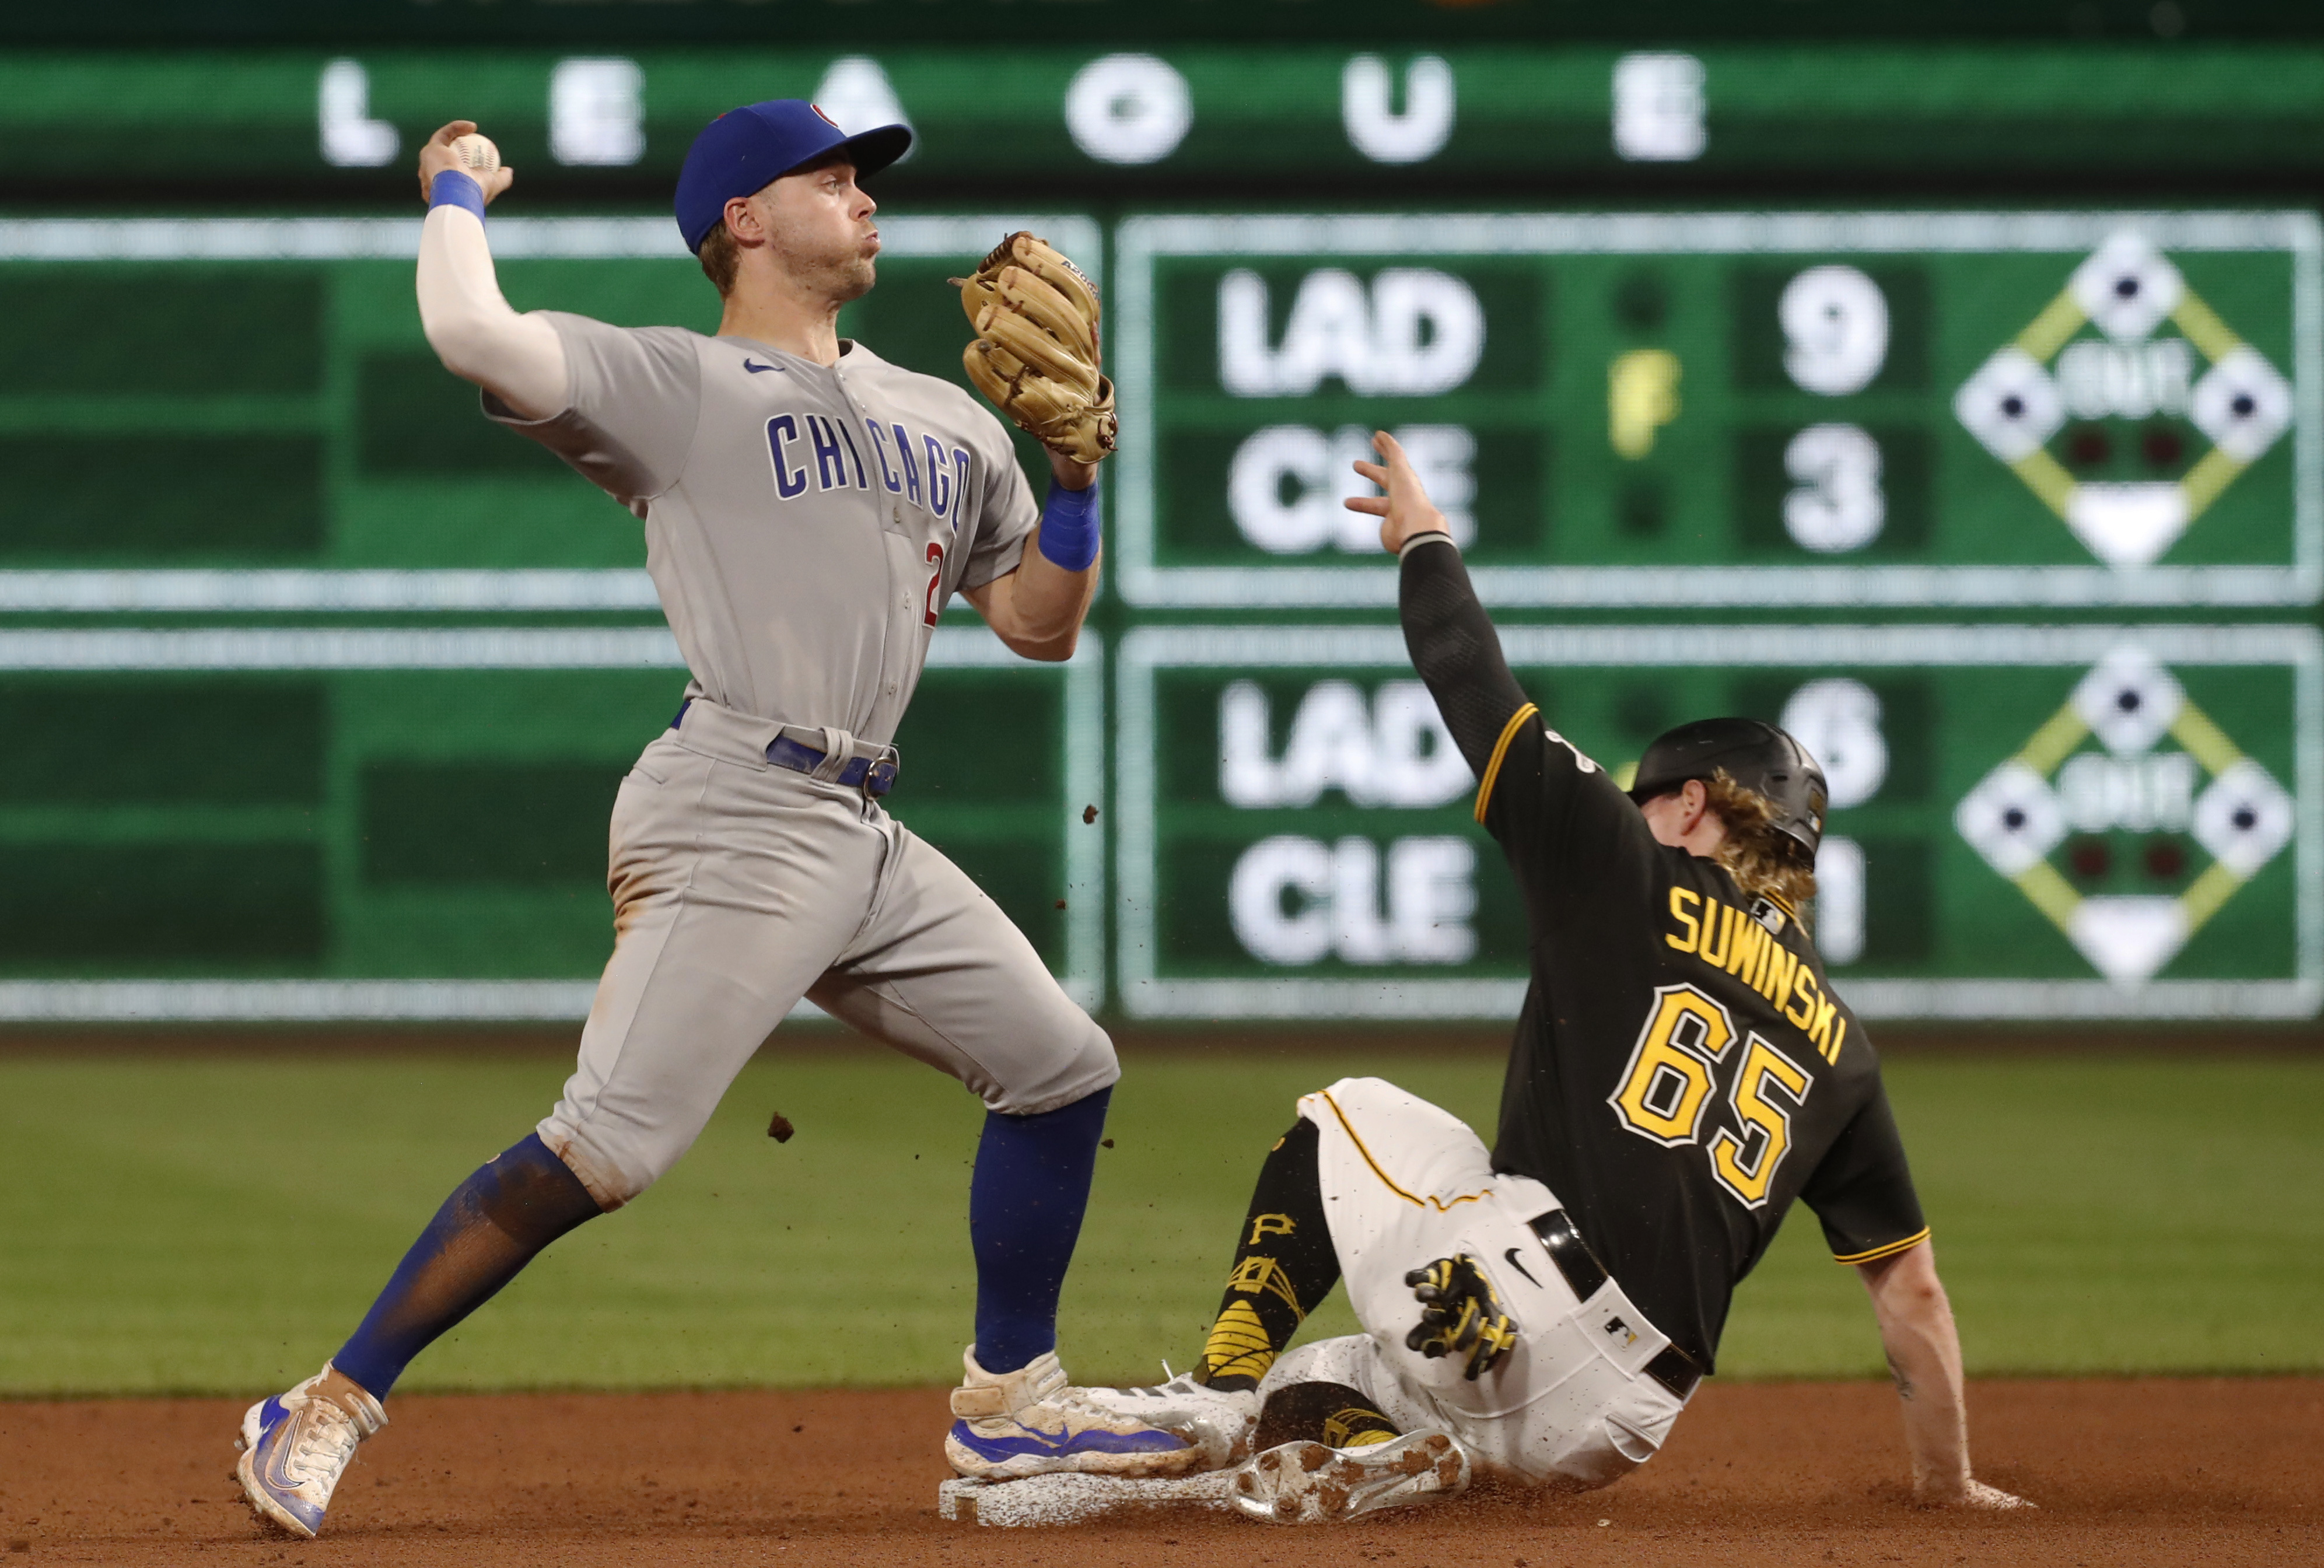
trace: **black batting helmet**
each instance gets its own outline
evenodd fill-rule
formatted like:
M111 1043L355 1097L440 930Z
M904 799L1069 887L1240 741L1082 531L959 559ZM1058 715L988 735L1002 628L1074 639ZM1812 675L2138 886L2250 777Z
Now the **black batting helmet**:
M1794 738L1776 725L1745 717L1720 717L1696 721L1668 731L1649 744L1640 761L1629 796L1641 804L1676 789L1690 779L1707 779L1721 769L1738 784L1764 795L1773 807L1772 826L1794 841L1812 863L1823 829L1827 798L1826 780L1818 763Z

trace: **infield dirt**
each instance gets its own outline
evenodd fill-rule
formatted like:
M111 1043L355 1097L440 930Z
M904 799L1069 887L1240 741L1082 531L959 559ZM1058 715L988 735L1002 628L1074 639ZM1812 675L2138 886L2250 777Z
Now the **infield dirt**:
M685 1563L1069 1563L1080 1568L1332 1564L1392 1560L1398 1568L1688 1563L1982 1564L2297 1563L2324 1558L2324 1379L1995 1380L1972 1387L1972 1428L1980 1474L2040 1502L2041 1511L1997 1516L1929 1513L1907 1506L1894 1394L1874 1383L1707 1385L1657 1460L1614 1488L1574 1498L1482 1496L1337 1528L1281 1529L1199 1513L1035 1532L945 1524L935 1513L945 1397L937 1390L405 1397L343 1485L324 1539L297 1542L257 1526L227 1476L240 1405L217 1399L0 1403L0 1544L6 1563L573 1565Z

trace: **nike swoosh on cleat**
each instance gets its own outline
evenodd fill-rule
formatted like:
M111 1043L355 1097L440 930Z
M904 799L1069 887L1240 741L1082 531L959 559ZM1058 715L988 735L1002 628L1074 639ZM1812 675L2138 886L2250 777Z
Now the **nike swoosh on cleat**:
M271 1444L265 1445L259 1469L262 1479L271 1489L282 1492L293 1492L300 1483L300 1479L292 1475L289 1468L291 1446L289 1432L281 1432Z
M754 374L783 370L779 365L756 364L746 357L742 364L746 371Z
M1523 1265L1515 1248L1511 1248L1505 1250L1505 1257L1512 1267L1538 1287L1540 1284Z
M951 1434L953 1439L986 1460L999 1462L1024 1454L1122 1453L1176 1452L1189 1446L1184 1440L1159 1431L1133 1434L1086 1433L1056 1441L1030 1431L1013 1436L990 1439L973 1432L964 1422L957 1422Z

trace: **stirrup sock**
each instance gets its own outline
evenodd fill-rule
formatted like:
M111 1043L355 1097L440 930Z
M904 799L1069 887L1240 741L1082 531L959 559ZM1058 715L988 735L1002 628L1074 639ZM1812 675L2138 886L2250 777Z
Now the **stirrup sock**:
M1021 1116L988 1112L972 1176L969 1221L977 1272L975 1354L979 1364L993 1374L1015 1371L1055 1347L1057 1303L1084 1218L1111 1092L1109 1087L1055 1111Z
M361 1324L331 1363L376 1398L383 1399L412 1358L499 1291L549 1244L601 1212L595 1201L564 1162L546 1148L536 1132L485 1164L453 1191L402 1259Z
M1326 1221L1320 1187L1319 1139L1315 1125L1302 1118L1277 1142L1262 1165L1219 1311L1194 1375L1195 1381L1229 1391L1255 1389L1305 1317L1337 1282L1341 1271Z

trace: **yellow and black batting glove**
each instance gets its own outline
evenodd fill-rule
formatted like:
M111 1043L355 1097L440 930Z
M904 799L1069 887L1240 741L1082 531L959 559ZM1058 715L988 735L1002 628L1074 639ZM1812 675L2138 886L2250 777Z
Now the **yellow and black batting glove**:
M1465 1353L1464 1377L1471 1382L1500 1364L1517 1342L1520 1327L1504 1308L1475 1257L1462 1254L1434 1261L1405 1276L1423 1308L1420 1322L1406 1334L1406 1347L1432 1359Z

